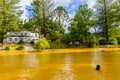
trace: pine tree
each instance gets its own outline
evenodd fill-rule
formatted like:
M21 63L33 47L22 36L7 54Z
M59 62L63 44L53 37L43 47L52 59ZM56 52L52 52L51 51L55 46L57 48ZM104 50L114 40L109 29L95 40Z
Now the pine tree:
M97 0L95 6L96 10L96 14L98 21L97 25L98 24L99 25L99 29L102 31L102 35L105 39L107 44L109 41L109 37L110 39L109 34L109 30L112 26L113 18L111 14L115 14L111 11L113 9L111 7L114 2L114 0Z
M49 26L47 23L47 21L50 21L48 19L52 18L51 17L51 10L53 5L52 0L33 0L32 4L31 5L32 8L33 6L34 10L35 17L33 18L35 26L39 31L40 35L41 33L44 34L45 37L47 34L47 30L46 30Z
M22 14L22 10L19 9L20 7L18 3L21 1L19 0L0 0L0 35L3 35L0 37L1 39L2 44L4 44L4 40L7 36L6 35L6 33L9 31L17 30L18 28L18 23L20 15Z

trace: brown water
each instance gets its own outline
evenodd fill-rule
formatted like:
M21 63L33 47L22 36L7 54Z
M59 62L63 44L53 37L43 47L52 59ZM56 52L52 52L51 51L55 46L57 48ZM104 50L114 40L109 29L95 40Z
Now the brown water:
M0 80L120 80L120 51L102 51L96 50L94 51L87 52L71 53L67 53L47 54L26 54L14 55L4 56L0 56ZM101 70L96 72L95 67L98 64L102 65L101 66Z

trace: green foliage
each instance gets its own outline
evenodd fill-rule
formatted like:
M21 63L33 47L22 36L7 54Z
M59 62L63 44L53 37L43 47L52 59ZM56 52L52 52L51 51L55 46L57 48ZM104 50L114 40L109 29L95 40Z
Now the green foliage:
M120 44L120 37L117 38L118 44Z
M63 24L64 21L68 21L69 19L69 17L68 12L64 9L65 8L61 6L57 6L57 7L53 12L53 14L57 22L59 22L61 25L61 20Z
M20 1L21 0L8 0L10 1L6 0L1 0L0 3L0 35L2 35L1 40L2 40L2 44L3 42L6 37L6 33L9 31L18 30L18 25L19 19L20 15L21 17L22 11L18 9L20 9L20 6L18 5Z
M118 43L117 39L115 38L110 38L109 42L108 42L103 38L102 38L99 40L99 44L102 45L108 45L106 44L113 45L117 45Z
M89 40L88 44L87 42L87 47L96 47L98 42L95 36L92 36Z
M25 29L30 31L34 31L34 22L32 18L29 19L24 21L20 21L19 24L19 28L21 29Z
M109 31L109 34L110 38L116 38L120 37L120 28L118 27L113 27L115 28L111 28Z
M32 46L35 42L33 41L31 41Z
M59 31L52 31L48 34L47 34L46 38L52 42L55 42L58 38L59 40L59 33L60 35ZM51 36L52 36L52 37L51 38Z
M60 47L58 44L54 43L50 43L50 48L53 49L59 49Z
M59 44L54 42L55 43L50 43L50 47L51 49L55 49L66 48L67 47L66 44L61 43L59 46Z
M10 50L9 46L8 46L3 49L8 51L9 50Z
M59 27L59 34L60 32L59 37L59 45L61 45L61 33L63 32L61 32L63 28L60 27L61 25L62 27L64 22L69 20L69 17L68 12L64 9L65 8L61 6L57 6L57 8L52 12L53 16L58 23L57 27L58 25Z
M110 45L117 45L118 43L117 39L115 38L111 38L109 42Z
M37 28L38 32L41 33L46 37L48 29L50 25L50 20L52 13L51 15L52 11L51 10L53 5L52 0L34 0L31 5L32 8L33 6L34 10L35 17L31 18L33 19L34 27Z
M16 48L16 50L24 50L24 45L21 44L17 46L19 47Z
M91 32L90 34L89 30L92 26L93 23L91 23L91 19L89 18L91 18L93 14L93 10L87 7L89 6L86 4L84 5L79 5L79 7L76 14L75 15L74 19L73 19L69 28L70 34L69 33L70 37L68 38L70 38L72 42L76 42L76 41L84 45L86 45L90 38L88 37L91 36Z
M41 38L39 41L34 44L34 48L38 50L40 50L49 49L50 47L50 46L46 38Z
M20 44L24 44L23 40L22 39L17 43Z
M99 44L102 45L106 45L107 43L105 39L104 38L100 38L102 39L99 39Z
M102 33L100 36L105 38L106 41L104 41L108 43L110 38L110 34L109 36L110 33L109 33L112 27L113 28L118 27L119 24L118 21L119 12L120 10L118 10L118 9L120 5L119 3L117 2L116 4L116 1L119 1L117 0L96 0L96 2L95 7L97 11L96 10L97 24L99 27L99 29ZM114 7L116 6L114 5L118 5L119 4L119 6Z

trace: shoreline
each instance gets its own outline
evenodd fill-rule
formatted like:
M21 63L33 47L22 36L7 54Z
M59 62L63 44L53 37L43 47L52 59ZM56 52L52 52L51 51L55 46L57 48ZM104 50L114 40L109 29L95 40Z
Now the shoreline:
M120 51L120 48L68 48L66 49L51 49L38 51L34 50L14 50L4 51L0 51L0 56L4 56L15 55L19 55L32 54L52 54L55 53L53 54L62 53L73 53L86 52L93 52L97 50L102 51L102 52L105 51Z

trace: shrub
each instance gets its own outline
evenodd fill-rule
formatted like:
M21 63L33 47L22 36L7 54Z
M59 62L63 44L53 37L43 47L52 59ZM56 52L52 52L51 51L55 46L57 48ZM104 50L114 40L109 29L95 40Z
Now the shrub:
M113 45L117 45L118 43L117 39L115 38L110 38L109 42L107 43L105 39L100 39L99 42L100 45L107 45L105 44Z
M24 50L24 45L20 45L15 49L18 50Z
M115 38L111 38L109 42L110 45L117 45L118 43L117 39Z
M4 48L4 50L8 50L7 51L11 49L7 46L7 47Z
M98 42L95 36L92 36L89 41L88 43L87 41L87 47L95 47L96 46Z
M120 37L117 38L118 44L120 44Z
M99 38L99 44L102 45L106 45L107 43L105 39L101 38L100 40Z
M46 38L41 38L39 41L34 44L34 48L38 50L43 49L41 50L48 49L50 48L50 46Z
M18 44L24 44L23 40L21 39Z
M34 41L31 41L32 46L34 43Z
M50 48L53 49L66 48L66 45L62 43L58 44L59 43L50 43Z

